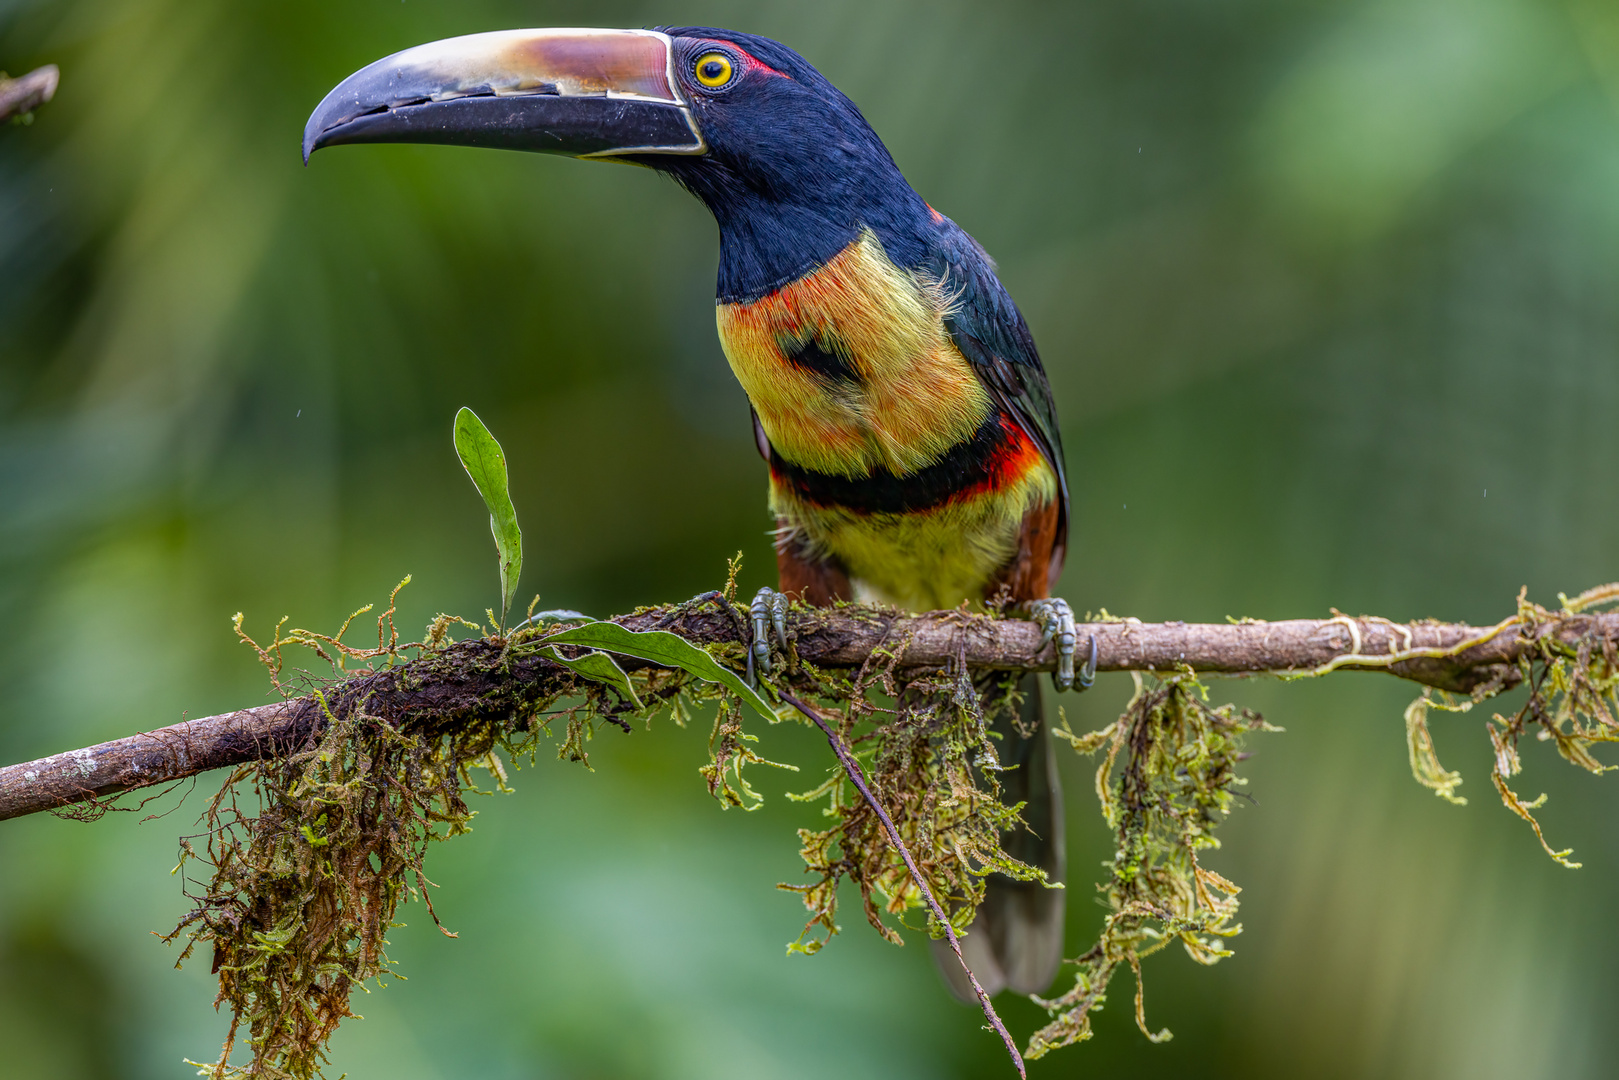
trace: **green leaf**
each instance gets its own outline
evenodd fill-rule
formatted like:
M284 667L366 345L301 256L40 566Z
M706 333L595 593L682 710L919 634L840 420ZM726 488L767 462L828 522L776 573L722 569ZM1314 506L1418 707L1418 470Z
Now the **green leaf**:
M463 406L455 417L454 444L463 466L477 488L490 513L490 526L497 546L502 594L501 623L502 627L515 596L522 563L522 540L514 506L509 494L506 461L501 447L483 423L472 410Z
M642 703L625 674L610 654L597 651L590 652L576 659L565 658L556 648L540 650L540 654L585 678L613 687L630 703L636 708L643 708Z
M706 681L718 683L733 691L769 721L775 722L780 718L768 701L734 672L721 665L708 653L675 634L667 631L635 632L610 621L596 621L548 636L543 640L547 644L573 644L639 658L667 667L679 668Z

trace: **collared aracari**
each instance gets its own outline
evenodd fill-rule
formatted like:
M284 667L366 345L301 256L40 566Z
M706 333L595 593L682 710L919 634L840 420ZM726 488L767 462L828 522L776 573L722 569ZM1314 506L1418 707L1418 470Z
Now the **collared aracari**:
M857 107L797 53L763 37L710 28L525 30L475 34L408 49L359 70L326 95L305 126L303 153L343 143L404 142L486 146L626 161L662 171L704 202L720 227L717 321L723 351L750 400L757 448L768 464L780 590L762 590L753 607L754 657L768 671L770 627L782 638L787 596L819 605L860 597L925 611L1001 597L1021 605L1059 645L1058 689L1074 683L1074 620L1067 603L1049 597L1067 549L1069 504L1061 443L1050 390L1028 327L979 244L915 193ZM1049 985L1062 956L1064 891L994 875L964 945L969 964L989 992L1039 993ZM1060 882L1065 869L1061 796L1038 681L1023 679L1021 716L1004 706L991 721L1000 738L1003 794L1024 805L1025 828L1002 836L1006 851ZM973 1001L972 990L952 960L940 966L957 996ZM1079 683L1089 685L1095 642Z

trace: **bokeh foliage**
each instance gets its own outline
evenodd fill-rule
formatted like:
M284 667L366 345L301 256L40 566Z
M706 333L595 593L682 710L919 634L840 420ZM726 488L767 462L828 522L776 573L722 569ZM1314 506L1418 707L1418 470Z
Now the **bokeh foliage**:
M502 436L518 506L539 509L520 595L600 614L708 588L742 546L745 588L769 581L762 466L712 331L713 225L688 197L640 170L443 148L336 150L301 168L296 141L307 111L338 78L388 51L439 36L505 26L711 22L772 34L798 47L862 105L919 191L985 243L1029 318L1052 375L1075 475L1076 538L1061 590L1078 607L1185 620L1356 612L1494 621L1521 584L1541 599L1619 576L1619 16L1600 0L1324 0L1318 3L847 3L361 3L0 0L0 68L60 63L63 87L30 128L0 128L0 751L14 761L259 699L264 683L227 617L330 626L411 571L401 620L492 605L484 513L444 441L455 407L468 403ZM1377 675L1216 688L1285 727L1246 766L1258 807L1239 806L1210 865L1244 886L1243 950L1212 970L1166 957L1152 974L1152 1017L1178 1037L1153 1048L1118 1005L1095 1018L1101 1037L1031 1069L1176 1076L1604 1076L1614 1056L1619 858L1612 784L1571 772L1548 746L1526 745L1522 791L1553 793L1536 817L1585 867L1558 868L1490 798L1453 808L1411 782L1400 727L1409 690ZM806 812L775 796L756 815L718 814L701 787L701 736L671 730L591 747L599 769L538 771L431 865L451 942L416 911L393 941L412 981L364 997L333 1051L352 1076L999 1075L1000 1047L939 990L924 951L849 932L813 958L781 956L799 904L771 887L799 872L781 838ZM167 868L202 792L164 820L11 821L0 840L0 1076L165 1076L224 1033L205 971L171 971L172 955L144 932L170 927L185 904ZM1110 857L1082 760L1068 773L1076 881ZM1429 717L1444 764L1482 782L1492 766L1477 715ZM1130 688L1108 679L1067 707L1076 732L1112 721ZM1074 890L1070 941L1094 940L1103 912Z

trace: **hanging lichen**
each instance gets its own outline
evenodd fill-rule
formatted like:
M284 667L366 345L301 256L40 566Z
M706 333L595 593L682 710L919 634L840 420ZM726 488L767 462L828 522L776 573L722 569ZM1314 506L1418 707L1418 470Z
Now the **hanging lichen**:
M1030 1040L1028 1058L1090 1037L1090 1014L1102 1007L1110 980L1124 965L1136 978L1135 1017L1142 1032L1154 1043L1169 1038L1168 1031L1151 1032L1146 1023L1139 961L1178 938L1194 961L1210 965L1230 953L1220 942L1236 934L1237 886L1198 862L1198 851L1219 846L1211 831L1231 810L1242 736L1254 730L1274 730L1256 715L1230 706L1208 707L1206 691L1189 670L1148 687L1138 673L1136 694L1116 724L1084 736L1058 730L1083 754L1109 750L1097 776L1097 798L1118 845L1103 891L1109 912L1098 942L1075 961L1078 970L1072 991L1042 1003L1055 1018ZM1456 792L1462 775L1441 766L1427 720L1431 709L1462 713L1520 683L1530 689L1524 704L1510 718L1497 713L1487 727L1495 757L1491 778L1504 804L1529 824L1546 852L1561 865L1577 869L1568 849L1553 850L1532 812L1545 803L1547 795L1526 802L1507 784L1521 769L1518 742L1533 727L1539 740L1553 742L1564 759L1595 774L1611 770L1591 753L1595 744L1619 741L1619 653L1612 639L1597 633L1568 633L1570 619L1619 601L1619 583L1588 590L1551 612L1519 595L1517 615L1456 646L1443 649L1408 648L1382 656L1362 655L1354 620L1339 616L1355 637L1350 651L1322 667L1287 677L1319 676L1348 667L1394 668L1411 660L1453 657L1510 629L1529 645L1518 661L1477 685L1466 699L1427 689L1404 712L1407 744L1414 779L1451 803L1466 804Z
M746 614L734 604L735 565L726 589L683 604L636 613L646 632L594 621L568 629L530 621L505 634L447 615L435 619L419 643L400 644L391 607L377 620L378 645L361 649L343 641L353 617L333 636L296 630L263 646L241 633L305 721L294 738L233 772L206 811L202 834L182 842L181 869L199 862L212 870L172 937L211 949L221 1003L231 1009L229 1036L209 1076L307 1079L321 1074L327 1041L365 984L396 976L385 947L403 901L420 900L432 916L424 859L429 845L467 830L470 795L508 789L509 772L554 741L558 757L588 765L588 746L605 723L627 731L667 713L679 726L713 710L704 781L721 806L751 808L760 803L746 769L768 764L748 723L755 712L774 722L796 714L744 684ZM853 882L870 925L892 943L922 902L923 883L958 931L970 924L991 872L1038 880L1041 872L1006 856L998 837L1018 822L1020 807L1002 804L996 743L985 714L1017 706L1017 674L900 666L908 642L897 637L874 648L859 671L819 670L787 650L773 680L781 699L812 710L853 762L796 799L820 804L824 824L797 832L807 881L780 886L800 895L811 917L790 951L814 954L837 932L838 885ZM1056 728L1082 754L1106 753L1097 773L1097 793L1116 848L1100 890L1108 910L1098 941L1077 959L1074 988L1042 1003L1053 1019L1029 1040L1030 1058L1087 1038L1113 976L1127 966L1136 980L1135 1020L1152 1041L1169 1038L1146 1025L1140 961L1177 940L1199 964L1219 961L1236 933L1238 887L1202 862L1239 792L1243 741L1252 732L1275 730L1250 711L1210 704L1204 687L1188 669L1153 681L1137 676L1136 694L1115 724L1084 736ZM1520 600L1519 615L1486 633L1515 629L1531 647L1464 699L1426 693L1406 711L1406 743L1417 781L1454 802L1461 776L1442 767L1428 723L1430 709L1464 711L1519 682L1530 690L1522 709L1488 724L1497 762L1491 776L1506 805L1541 832L1532 812L1545 800L1524 801L1507 783L1519 770L1518 743L1531 728L1572 763L1600 773L1593 745L1619 738L1619 657L1601 634L1569 632L1589 608L1619 600L1619 585L1580 595L1555 613ZM669 632L703 623L734 626L737 641L700 649ZM287 647L306 646L331 666L325 677L283 675ZM915 873L872 806L852 785L855 770L886 812ZM847 605L840 614L898 627L897 612ZM1353 663L1388 667L1433 649L1364 657L1355 650ZM230 1053L245 1038L252 1061L232 1066ZM794 625L813 626L815 610L794 608ZM959 613L963 628L1000 614ZM937 937L945 927L930 913L925 926ZM1567 866L1569 851L1547 851Z
M195 859L212 868L211 877L167 941L186 935L181 963L200 945L210 947L219 989L216 1003L230 1006L231 1023L221 1056L203 1072L210 1076L305 1080L320 1073L327 1041L350 1010L350 996L367 982L396 976L385 951L398 906L407 896L422 901L436 925L424 863L428 844L464 833L473 815L465 797L482 791L476 773L508 791L506 764L532 759L554 723L565 727L558 756L583 761L583 747L601 722L618 722L625 701L616 692L537 655L517 637L502 640L463 620L440 615L418 643L400 644L391 606L378 620L378 647L359 649L342 641L349 622L333 636L298 630L263 647L236 628L264 662L277 689L290 698L294 689L282 676L285 649L305 645L331 664L332 676L309 691L320 712L317 738L233 770L204 814L205 832L181 842L180 873ZM658 708L685 689L678 673L656 672L642 679L641 707ZM453 687L431 705L402 715L391 706L399 692L435 683ZM253 1060L241 1067L230 1065L232 1051L245 1030ZM457 624L479 631L480 637L456 643L449 632Z
M1230 954L1223 942L1242 929L1235 923L1238 887L1200 861L1200 853L1220 846L1212 831L1231 811L1244 737L1251 732L1276 730L1255 713L1228 705L1209 707L1206 690L1189 671L1150 684L1136 674L1136 692L1118 721L1099 731L1078 737L1064 726L1056 732L1085 755L1108 750L1095 779L1103 815L1118 840L1107 883L1100 886L1108 911L1098 942L1075 961L1078 968L1073 988L1056 999L1036 999L1055 1018L1031 1038L1027 1053L1030 1059L1091 1036L1091 1014L1102 1007L1108 985L1121 966L1128 966L1136 977L1135 1016L1139 1028L1154 1043L1170 1038L1169 1031L1151 1032L1146 1023L1139 961L1177 940L1197 963L1211 964Z
M1580 864L1569 860L1571 849L1553 850L1532 813L1547 801L1546 793L1527 803L1509 786L1508 780L1521 770L1518 741L1533 727L1539 740L1554 742L1560 755L1569 762L1598 775L1615 767L1602 765L1591 752L1595 744L1619 741L1619 659L1612 640L1584 636L1571 643L1555 632L1562 616L1583 614L1596 607L1619 602L1619 583L1583 592L1572 600L1560 594L1561 611L1554 613L1528 601L1522 592L1517 601L1524 630L1520 632L1533 648L1519 660L1519 677L1531 690L1523 706L1508 719L1497 712L1487 726L1495 756L1491 778L1504 804L1529 824L1548 855L1564 866L1577 869Z
M987 875L995 871L1020 880L1045 880L1044 872L1009 857L1000 849L1000 833L1018 826L1021 807L1002 804L998 779L998 755L986 721L986 693L965 670L900 673L897 666L905 641L884 641L853 676L820 672L804 663L786 677L796 694L813 696L826 719L835 721L839 739L869 760L868 777L872 791L888 811L927 886L946 909L957 932L966 929L984 896ZM812 917L790 951L814 954L836 931L837 886L847 877L858 885L867 921L890 943L902 943L900 932L882 918L925 906L920 891L899 852L888 842L874 809L855 793L845 772L834 767L827 781L809 793L788 796L802 802L825 800L824 815L832 821L824 830L800 829L801 853L811 883L778 886L800 894ZM987 710L1018 707L1012 678L988 692ZM935 937L943 932L929 921Z
M286 698L303 689L315 710L307 740L232 771L204 814L204 833L183 841L179 869L197 861L213 869L169 940L186 936L182 962L199 946L211 948L219 995L233 1017L220 1058L202 1068L208 1076L303 1080L321 1074L327 1041L350 1011L350 996L368 982L396 977L385 948L401 902L419 898L434 919L424 861L430 843L466 832L481 775L508 791L507 763L531 762L555 729L558 757L588 765L587 746L604 722L627 730L666 711L682 726L701 708L716 707L707 763L699 771L721 805L752 808L761 798L744 777L748 764L775 765L754 752L757 736L745 729L742 700L763 701L726 673L738 693L686 671L644 666L626 672L604 654L556 644L606 623L564 630L527 624L505 638L453 616L436 618L420 642L401 644L391 606L378 620L378 646L360 649L342 640L354 617L332 636L297 629L262 646L240 630ZM991 870L1027 879L1043 876L999 851L998 833L1016 823L1018 808L1001 805L980 695L967 673L896 672L903 643L894 643L852 677L795 663L778 681L818 710L868 765L869 784L890 811L923 879L960 925L970 922ZM810 885L783 886L800 892L813 917L793 949L814 953L836 929L836 892L844 878L858 885L870 923L892 942L900 936L881 914L900 915L920 905L919 888L866 802L851 795L848 774L839 771L806 798L827 799L828 828L799 831ZM290 645L310 648L331 666L329 678L284 678L284 653ZM729 594L712 593L669 609L663 622L714 611L741 620ZM740 646L715 646L707 654L675 639L717 672L746 656ZM244 1033L253 1058L243 1066L229 1061ZM455 627L471 628L478 636L454 641Z

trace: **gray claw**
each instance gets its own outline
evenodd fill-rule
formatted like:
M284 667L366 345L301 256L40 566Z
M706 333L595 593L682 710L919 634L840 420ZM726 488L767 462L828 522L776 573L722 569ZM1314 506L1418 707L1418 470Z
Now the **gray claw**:
M1099 656L1098 646L1094 635L1089 635L1089 648L1087 661L1079 673L1077 681L1081 690L1089 689L1093 685Z
M1059 598L1045 598L1034 602L1030 608L1030 618L1042 624L1042 646L1056 639L1058 667L1053 674L1054 684L1059 691L1070 689L1075 683L1076 622L1071 608L1066 601ZM1096 644L1092 637L1090 655L1080 681L1081 689L1088 688L1093 678L1096 659Z
M773 598L771 607L774 627L776 631L778 643L784 652L788 649L788 641L786 621L789 610L789 601L787 596L777 593Z
M778 640L783 650L787 649L786 619L789 606L789 598L773 589L766 587L759 589L751 605L752 641L750 658L754 667L760 672L768 674L770 670L770 652L768 632L773 625Z

